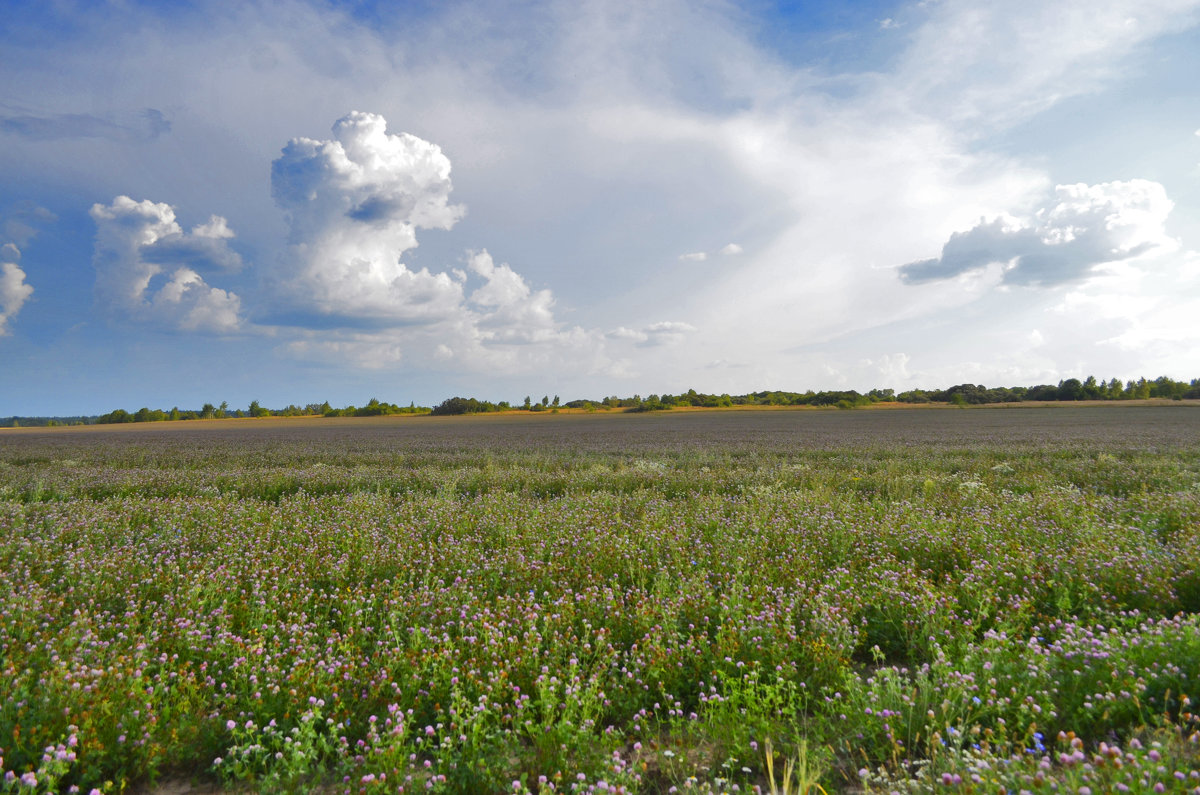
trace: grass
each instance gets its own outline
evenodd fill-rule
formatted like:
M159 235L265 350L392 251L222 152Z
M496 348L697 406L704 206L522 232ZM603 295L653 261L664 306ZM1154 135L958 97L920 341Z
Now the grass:
M174 776L265 792L772 792L1195 791L1200 785L1200 734L1194 707L1200 663L1200 413L1186 407L1109 407L1036 411L742 412L303 423L245 423L228 429L25 433L0 436L0 758L0 791L132 791Z

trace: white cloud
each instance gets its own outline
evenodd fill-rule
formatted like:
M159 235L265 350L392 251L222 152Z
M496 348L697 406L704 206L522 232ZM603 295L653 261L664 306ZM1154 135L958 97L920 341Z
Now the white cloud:
M1193 368L1196 364L1195 351L1200 350L1200 328L1195 321L1200 312L1200 253L1188 252L1181 256L1159 264L1160 279L1150 279L1144 271L1135 269L1115 271L1067 292L1051 311L1067 322L1080 326L1080 318L1085 318L1085 327L1098 343L1144 359L1143 367L1152 367L1155 375L1179 370L1178 362L1190 360Z
M172 206L118 195L110 205L94 204L89 212L97 227L93 264L96 270L95 292L99 305L115 316L185 331L228 333L240 329L240 299L236 294L208 285L192 266L226 271L240 267L241 259L225 242L231 235L224 219L215 216L207 223L186 234L177 222ZM158 276L166 277L162 284L154 284Z
M708 260L710 256L709 252L701 251L682 254L677 259L682 262L704 262ZM723 256L733 256L743 253L743 247L736 243L729 243L718 250L716 253Z
M876 383L883 387L889 387L895 384L907 384L911 376L909 369L910 358L908 354L901 352L893 354L886 354L874 360L869 359L865 361L865 365L873 370L877 375L871 382Z
M554 373L563 378L604 377L620 371L623 365L606 351L603 336L575 327L519 339L509 335L498 335L471 316L438 323L363 331L295 329L295 338L280 345L277 350L290 358L344 367L385 371L402 365L409 372L421 371L510 377Z
M462 206L449 203L451 163L438 146L410 134L388 134L383 116L355 111L335 122L333 140L292 139L272 166L272 191L278 205L287 212L290 235L286 263L274 276L283 300L301 313L296 326L326 329L319 338L308 333L285 348L292 356L341 357L372 367L403 361L476 370L525 370L537 362L555 362L569 368L573 351L599 350L600 334L563 326L554 316L555 299L549 289L535 290L508 263L496 263L487 249L468 253L466 269L452 268L444 272L411 269L400 259L418 245L417 229L451 229L466 212Z
M900 268L901 279L910 284L948 278L983 269L995 263L1004 263L1003 282L1024 285L1053 285L1082 280L1095 274L1100 266L1154 253L1173 251L1179 244L1167 235L1164 224L1173 206L1161 184L1142 179L1089 186L1082 184L1056 186L1057 204L1040 209L1023 222L1006 215L982 222L966 232L955 232L944 246L940 257L908 263Z
M488 341L531 342L550 340L558 335L558 325L552 311L554 300L550 290L532 291L521 276L513 271L507 263L496 265L488 252L484 250L471 255L468 263L471 271L485 279L485 283L471 293L468 300L481 314L477 322L483 338Z
M207 223L193 227L192 234L194 237L217 239L231 239L236 236L229 228L226 219L220 216L212 215Z
M463 207L449 204L451 163L436 145L406 133L388 134L384 117L355 111L335 122L332 140L292 139L272 165L272 196L287 214L290 244L286 263L278 275L279 287L297 308L355 325L367 320L382 326L447 319L460 311L463 300L462 285L448 274L409 269L399 258L417 245L416 229L450 229L464 215Z
M0 337L9 334L7 323L13 319L33 292L33 288L25 282L26 274L18 265L21 253L14 244L9 243L0 247Z
M696 327L686 322L674 321L660 321L646 326L640 329L633 329L621 326L605 334L610 339L633 342L640 347L654 347L678 344L697 331Z

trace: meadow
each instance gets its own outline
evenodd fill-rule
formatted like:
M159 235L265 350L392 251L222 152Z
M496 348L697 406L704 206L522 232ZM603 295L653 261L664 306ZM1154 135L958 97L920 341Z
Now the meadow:
M1200 792L1200 414L1190 405L756 412L206 421L0 433L0 792L155 792L162 782L190 781L214 791L397 793L931 792Z

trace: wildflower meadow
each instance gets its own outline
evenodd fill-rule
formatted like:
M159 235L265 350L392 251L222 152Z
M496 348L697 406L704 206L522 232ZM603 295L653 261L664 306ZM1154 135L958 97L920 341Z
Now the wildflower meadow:
M1200 408L1179 405L1029 408L673 412L669 414L268 419L0 432L0 792L155 792L167 782L187 781L206 792L490 793L847 792L1200 793Z

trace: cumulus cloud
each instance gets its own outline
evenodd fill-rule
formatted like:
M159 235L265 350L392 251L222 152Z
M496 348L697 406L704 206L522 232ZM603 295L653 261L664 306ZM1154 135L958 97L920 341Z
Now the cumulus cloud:
M1057 203L1038 211L1025 221L1007 215L981 222L968 231L954 233L943 247L940 257L907 263L898 270L903 281L912 284L951 278L967 273L982 271L990 265L1002 264L1002 281L1007 284L1048 286L1080 281L1094 274L1100 266L1138 257L1147 253L1173 250L1178 244L1166 234L1164 224L1173 206L1161 184L1143 179L1092 185L1080 184L1056 186Z
M436 144L406 133L389 133L384 116L354 111L334 123L332 140L292 139L272 166L272 194L287 216L290 232L286 258L274 277L279 295L290 311L289 323L302 329L325 329L318 337L306 332L284 348L291 356L320 359L340 358L371 367L420 362L430 367L521 371L540 361L555 366L567 366L575 352L593 350L601 362L600 334L562 325L554 316L555 296L547 289L536 290L507 263L497 263L487 249L466 252L466 268L452 267L443 272L410 268L401 258L418 245L417 230L453 228L466 209L451 202L451 163Z
M7 326L9 321L16 316L25 302L33 294L33 288L25 282L26 274L18 265L21 251L14 245L10 243L0 246L0 337L9 334Z
M396 325L443 320L458 311L463 301L463 285L449 274L409 269L399 258L417 245L416 229L449 229L464 215L464 207L449 204L451 163L438 146L407 133L388 134L383 116L353 111L333 124L333 140L292 139L272 165L272 196L286 213L290 229L288 259L281 274L281 288L297 308L359 326L365 321L379 325Z
M226 242L232 235L224 219L216 216L186 234L177 222L172 206L118 195L110 205L94 204L89 212L97 226L93 263L96 270L95 293L99 304L116 315L180 330L226 333L240 328L240 299L236 294L208 285L195 268L225 270L240 268L241 260Z
M554 300L550 290L532 291L523 278L506 263L496 265L488 252L484 250L470 256L468 265L471 271L484 279L485 283L470 294L469 303L481 314L477 322L483 339L487 341L520 342L535 342L549 339L557 334L557 325L552 310Z
M744 250L742 246L736 243L730 243L720 249L720 254L727 256L732 256L741 254Z
M684 262L702 262L707 260L708 256L706 252L692 252L680 255L678 259Z

